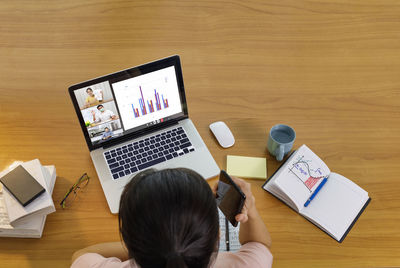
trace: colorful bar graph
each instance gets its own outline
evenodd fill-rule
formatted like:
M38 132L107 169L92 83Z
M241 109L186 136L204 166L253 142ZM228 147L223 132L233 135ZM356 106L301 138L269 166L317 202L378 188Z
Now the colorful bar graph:
M151 102L147 101L147 102L149 110L150 113L154 112L154 108L152 100L149 101Z
M135 118L139 117L139 115L140 117L139 112L137 108L135 109L133 104L132 103L132 107L134 114Z
M169 107L168 103L168 101L166 98L165 101L162 94L162 96L164 107L164 108L168 108Z
M140 85L139 87L141 95L142 98L138 100L140 101L138 102L141 102L142 110L142 115L148 114L147 113L145 103L141 87Z
M159 95L156 90L155 88L154 90L155 94L156 104L157 110L161 110L161 105Z
M140 93L142 97L138 99L140 109L142 116L146 115L146 114L155 112L155 108L159 111L163 109L161 103L160 97L159 94L155 88L154 91L154 103L151 99L146 101L143 96L143 92L142 91L141 86L139 86ZM140 117L139 111L137 107L136 109L132 103L132 107L135 118ZM161 95L162 100L164 108L164 109L169 107L168 103L168 99L164 99L163 95ZM146 102L147 104L147 109L146 106Z

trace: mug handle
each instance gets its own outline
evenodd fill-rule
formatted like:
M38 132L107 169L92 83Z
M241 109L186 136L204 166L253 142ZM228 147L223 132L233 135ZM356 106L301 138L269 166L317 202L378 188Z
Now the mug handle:
M283 145L278 145L280 146L276 149L275 153L277 162L278 161L282 161L283 160L284 152L284 147Z

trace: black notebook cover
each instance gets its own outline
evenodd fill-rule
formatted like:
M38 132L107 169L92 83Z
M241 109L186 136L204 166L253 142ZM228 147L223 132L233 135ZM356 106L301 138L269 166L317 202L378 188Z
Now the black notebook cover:
M2 177L1 176L0 181L4 186L17 200L22 206L26 206L42 193L46 191L32 176L23 166L20 165Z
M338 243L342 243L342 242L350 231L356 222L370 202L371 200L371 198L369 198L365 203L364 205L346 231L343 235L340 240L338 240L329 233L326 231L322 229L317 225L305 217L304 218L323 231L331 237L336 241L340 242ZM261 187L266 191L282 202L286 205L287 205L284 201L279 198L265 189L264 188L264 187L275 174L290 158L290 157L296 150L289 155L289 156L278 168L265 182ZM297 213L299 214L300 213L289 206L288 207L292 209Z

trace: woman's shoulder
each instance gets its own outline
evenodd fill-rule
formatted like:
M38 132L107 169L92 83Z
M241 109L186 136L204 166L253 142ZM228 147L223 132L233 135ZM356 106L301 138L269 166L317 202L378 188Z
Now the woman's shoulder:
M231 268L240 267L250 267L254 268L259 267L265 268L266 267L272 267L272 263L273 257L269 249L264 245L260 243L256 242L249 242L241 246L240 251L234 252L221 252L219 253L213 266L213 268L228 267L233 267Z
M135 263L128 260L129 261L124 261L124 262L117 258L113 257L109 258L106 258L96 253L86 253L77 258L71 266L71 268L101 268L99 267L106 268L138 268L136 264Z

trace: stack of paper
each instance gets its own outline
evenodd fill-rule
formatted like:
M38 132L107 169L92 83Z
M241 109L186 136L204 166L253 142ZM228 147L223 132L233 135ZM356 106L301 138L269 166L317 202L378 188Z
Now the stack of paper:
M41 238L46 218L47 215L55 211L55 207L51 196L54 186L56 178L56 171L54 166L42 166L39 160L36 159L28 162L15 162L7 169L0 173L0 178L19 165L21 165L45 188L46 192L42 194L28 205L24 207L18 203L14 196L7 191L4 186L0 191L0 236L7 237Z

